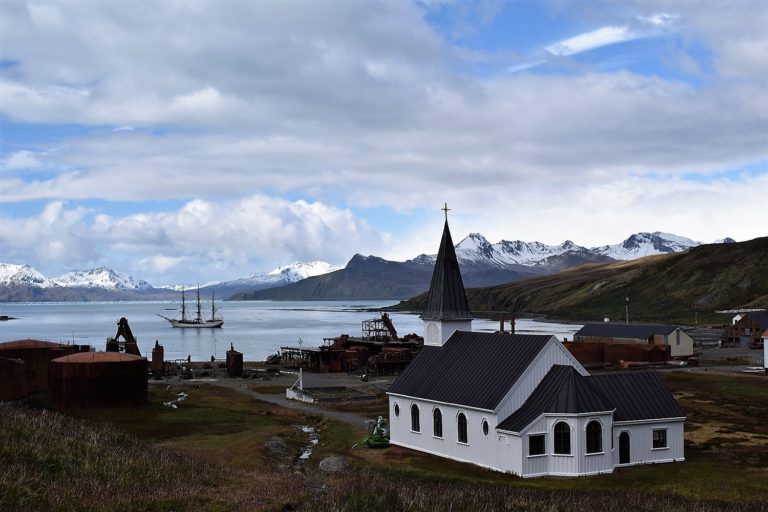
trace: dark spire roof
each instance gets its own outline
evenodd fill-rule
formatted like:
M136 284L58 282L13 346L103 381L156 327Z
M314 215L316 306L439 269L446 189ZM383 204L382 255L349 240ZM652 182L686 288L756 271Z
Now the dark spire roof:
M472 319L461 275L457 258L448 225L446 220L440 246L433 273L425 311L420 317L424 320L467 320Z

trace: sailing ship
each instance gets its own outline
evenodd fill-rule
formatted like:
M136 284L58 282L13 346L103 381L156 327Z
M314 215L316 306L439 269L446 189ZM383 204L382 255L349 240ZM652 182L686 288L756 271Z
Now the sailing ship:
M196 307L196 315L191 319L187 317L187 311L184 288L182 291L182 312L181 319L172 319L159 314L157 315L169 321L174 328L220 328L224 322L223 318L216 318L217 309L215 306L215 292L212 291L211 304L211 319L203 320L201 305L199 284L197 288Z

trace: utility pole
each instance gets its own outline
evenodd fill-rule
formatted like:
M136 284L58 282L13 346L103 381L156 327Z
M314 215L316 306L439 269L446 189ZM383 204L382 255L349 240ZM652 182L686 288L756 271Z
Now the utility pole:
M629 298L628 294L625 298L625 305L626 323L628 324L630 323L629 318Z

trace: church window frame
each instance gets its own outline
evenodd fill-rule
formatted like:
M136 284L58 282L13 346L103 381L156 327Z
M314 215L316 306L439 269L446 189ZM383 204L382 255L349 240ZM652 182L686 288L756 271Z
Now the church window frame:
M572 456L571 437L571 426L566 421L560 420L555 423L553 427L553 454L563 456Z
M442 411L436 406L433 410L433 437L443 439L443 430Z
M393 408L395 417L398 418L399 418L400 414L400 408L399 403L395 402Z
M412 404L410 409L411 413L411 431L415 433L420 433L420 411L418 406L416 403Z
M601 422L597 419L593 419L588 421L585 427L585 455L596 455L604 453L603 446L603 430Z
M661 450L668 449L669 447L667 432L667 428L662 428L658 429L652 429L652 450Z
M468 444L468 422L466 414L463 412L459 412L457 415L457 442L460 444Z
M547 455L546 446L546 433L536 433L534 434L528 434L528 457L539 457Z
M488 437L489 433L490 430L489 425L487 418L483 418L482 420L481 427L484 437Z

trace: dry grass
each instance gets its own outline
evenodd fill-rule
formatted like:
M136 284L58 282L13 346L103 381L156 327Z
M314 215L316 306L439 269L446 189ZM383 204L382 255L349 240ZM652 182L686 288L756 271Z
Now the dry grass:
M149 406L131 410L68 411L75 418L37 408L0 408L0 510L210 510L309 510L313 511L468 510L494 511L649 510L765 510L768 493L768 429L764 411L768 409L768 379L763 376L737 377L702 373L669 372L662 375L688 414L686 462L629 468L609 475L571 479L546 478L527 480L399 448L383 450L349 450L363 432L345 423L308 416L256 400L230 389L213 386L153 389ZM319 471L317 463L329 454L345 454L354 465L352 473L332 477ZM298 465L295 459L307 437L296 426L309 424L319 429L320 441L307 465ZM175 410L158 405L183 390L191 396ZM265 440L279 438L287 450L282 454L265 450ZM386 403L379 400L364 404L372 412Z

